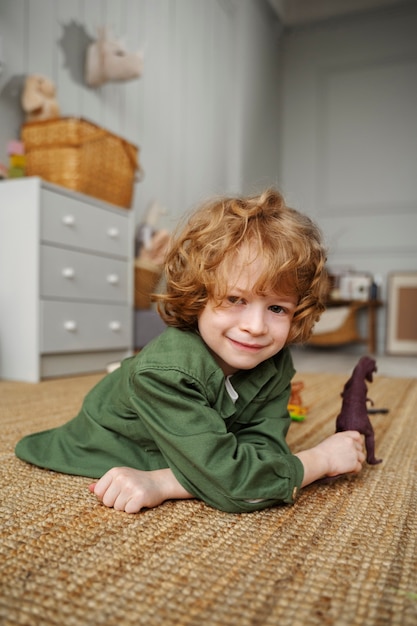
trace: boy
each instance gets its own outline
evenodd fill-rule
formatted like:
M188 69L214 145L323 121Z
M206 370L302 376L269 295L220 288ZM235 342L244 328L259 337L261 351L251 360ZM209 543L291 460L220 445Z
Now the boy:
M292 455L285 440L290 422L287 406L294 371L288 345L306 340L323 309L323 298L326 287L325 254L319 231L309 218L286 206L282 196L273 189L253 198L218 198L199 208L173 240L165 263L166 291L157 297L160 313L168 328L136 356L125 360L119 369L108 375L86 396L79 415L61 427L26 437L17 444L16 455L29 462L61 472L100 478L89 488L106 506L132 513L158 505L167 499L199 498L212 506L228 512L251 511L294 500L300 488L324 476L359 472L365 459L361 435L354 431L334 434L315 447Z

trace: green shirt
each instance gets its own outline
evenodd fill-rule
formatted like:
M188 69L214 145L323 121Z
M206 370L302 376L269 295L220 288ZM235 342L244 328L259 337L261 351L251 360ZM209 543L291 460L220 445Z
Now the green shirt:
M113 467L124 466L145 470L170 468L184 488L213 507L230 512L250 511L268 507L281 502L292 502L302 482L303 466L299 459L291 454L285 439L290 423L287 406L294 369L288 347L251 370L240 370L230 380L239 397L234 403L226 389L224 375L198 333L168 328L136 356L123 361L120 368L103 378L86 396L79 414L63 426L24 437L16 446L16 453L19 458L39 466L61 472L97 478Z

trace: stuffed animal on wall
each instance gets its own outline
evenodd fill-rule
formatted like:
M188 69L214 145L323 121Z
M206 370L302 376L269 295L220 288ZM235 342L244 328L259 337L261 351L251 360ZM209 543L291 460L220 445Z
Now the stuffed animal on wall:
M357 431L365 436L365 444L367 455L367 463L372 465L380 463L383 459L376 459L375 454L375 442L374 431L368 415L367 406L367 402L372 402L367 396L367 386L365 381L373 382L373 375L377 370L375 360L368 356L364 356L359 361L345 385L342 392L342 404L341 411L337 417L336 422L336 432L351 430Z
M141 52L128 52L122 43L110 35L107 29L103 27L98 30L98 39L89 45L87 49L85 69L85 80L86 84L92 87L97 87L107 82L116 81L125 81L140 77L143 70L143 56Z
M35 74L27 76L25 82L22 94L21 103L22 107L26 114L26 122L56 118L60 116L60 111L56 96L56 91L54 83L45 76Z

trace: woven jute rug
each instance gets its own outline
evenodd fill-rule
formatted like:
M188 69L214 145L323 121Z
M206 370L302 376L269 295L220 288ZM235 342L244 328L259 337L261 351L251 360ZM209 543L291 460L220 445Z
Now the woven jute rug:
M229 626L384 625L415 626L417 622L417 510L416 489L417 441L417 380L375 378L368 391L376 406L389 408L389 413L372 417L376 435L376 454L384 460L379 466L367 466L358 478L343 478L331 484L315 484L303 490L296 504L249 514L227 514L215 510L196 500L168 502L155 509L132 515L105 508L87 489L90 480L38 469L16 459L13 452L16 441L25 434L64 423L76 413L86 392L100 379L99 375L45 381L37 385L0 381L0 508L0 622L2 626L87 626L91 625L120 626ZM310 407L306 421L291 424L289 441L294 451L313 445L334 431L334 421L340 406L340 392L346 378L338 375L308 374L296 376L306 383L302 401Z

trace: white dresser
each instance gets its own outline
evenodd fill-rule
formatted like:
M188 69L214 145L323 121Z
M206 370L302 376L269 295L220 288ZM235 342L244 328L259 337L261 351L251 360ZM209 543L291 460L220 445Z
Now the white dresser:
M133 259L134 225L132 212L42 181L37 177L0 181L0 378L32 382L37 382L42 378L104 370L108 363L124 358L132 353L133 339Z

